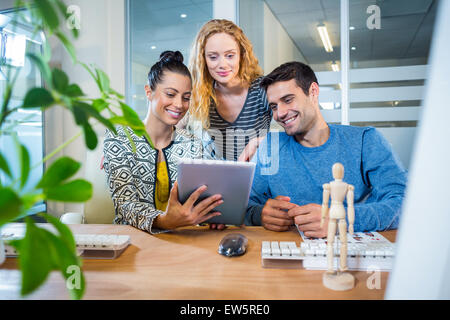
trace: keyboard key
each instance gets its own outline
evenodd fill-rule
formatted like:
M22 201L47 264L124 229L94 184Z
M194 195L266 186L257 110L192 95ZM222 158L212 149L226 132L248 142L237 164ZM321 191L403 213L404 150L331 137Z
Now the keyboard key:
M272 248L271 252L272 256L281 256L281 250L278 248Z
M297 248L291 248L290 247L292 256L300 256L301 254L301 253L300 249L296 247Z
M288 243L284 241L280 241L279 244L280 249L287 248L288 248Z
M282 248L281 249L281 255L284 256L290 256L291 254L291 252L289 248L288 247L284 247Z
M322 256L326 255L326 249L325 249L319 248L321 249L316 250L316 255L318 255Z
M295 242L286 242L289 248L292 250L292 248L297 248L297 246Z

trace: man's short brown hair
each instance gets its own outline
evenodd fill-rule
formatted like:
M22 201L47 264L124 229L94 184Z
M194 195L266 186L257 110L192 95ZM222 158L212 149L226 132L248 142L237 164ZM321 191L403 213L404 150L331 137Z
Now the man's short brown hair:
M294 62L285 63L276 68L269 74L263 78L260 84L262 88L267 91L268 86L269 86L276 82L283 81L288 81L292 79L295 79L297 85L302 89L306 96L310 95L309 94L309 89L312 83L315 82L318 84L318 82L314 72L309 66L303 63L294 61Z

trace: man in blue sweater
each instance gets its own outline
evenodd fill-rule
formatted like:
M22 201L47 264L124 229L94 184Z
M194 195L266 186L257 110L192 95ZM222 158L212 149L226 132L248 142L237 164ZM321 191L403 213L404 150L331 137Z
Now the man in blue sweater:
M265 90L274 119L284 128L285 132L271 132L261 144L252 160L257 164L246 217L246 225L261 225L270 230L277 231L285 231L295 224L309 237L326 237L328 225L327 220L320 228L323 185L333 180L331 167L338 161L344 165L344 182L354 185L355 213L354 231L378 231L397 228L406 186L407 172L394 154L388 142L375 128L327 124L321 114L318 101L319 93L319 85L313 70L308 66L299 62L289 62L278 67L262 80L261 85Z

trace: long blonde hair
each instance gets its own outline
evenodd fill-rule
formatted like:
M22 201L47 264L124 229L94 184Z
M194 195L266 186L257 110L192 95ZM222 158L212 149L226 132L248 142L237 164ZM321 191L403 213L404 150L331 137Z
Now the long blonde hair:
M263 74L262 70L258 63L258 59L255 57L252 44L239 27L231 21L223 19L213 19L206 23L200 30L192 46L191 55L189 66L192 76L192 92L190 108L189 112L193 119L201 121L203 128L209 128L209 111L211 99L217 104L215 92L213 86L213 79L208 71L205 59L205 46L209 37L218 33L225 33L230 35L235 39L239 46L240 52L240 59L238 76L244 86L249 86L252 82Z

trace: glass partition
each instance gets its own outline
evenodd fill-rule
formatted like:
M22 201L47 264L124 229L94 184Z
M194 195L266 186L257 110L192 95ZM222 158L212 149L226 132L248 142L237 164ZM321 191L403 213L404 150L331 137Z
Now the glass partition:
M310 65L316 73L325 72L335 72L337 78L340 65L340 1L277 0L239 0L239 24L252 43L256 54L264 73L268 74L275 68L283 63L291 61L299 61ZM331 82L322 82L319 76L319 82L321 95L320 108L324 110L335 110L340 109L340 91L339 81ZM272 128L283 130L272 120ZM339 122L340 118L336 117L329 122Z
M348 0L349 18L349 121L351 125L377 127L389 141L405 166L408 168L423 96L429 52L438 0ZM239 24L252 42L259 60L266 74L282 63L293 60L305 62L316 72L320 87L319 104L325 119L328 123L342 123L341 96L341 1L337 0L240 0Z
M364 1L350 1L349 11L350 35L350 103L349 120L352 125L377 127L390 142L404 165L408 168L417 126L421 110L430 46L438 1L428 0L371 1Z
M179 51L183 54L185 64L188 65L190 54L191 45L198 31L202 25L212 18L213 10L213 0L208 0L127 0L128 38L128 68L127 100L130 106L136 110L141 118L144 118L147 112L147 102L144 87L147 82L147 75L152 65L159 59L160 53L166 50Z
M33 28L23 23L19 23L13 24L15 12L11 11L6 12L0 12L3 22L10 21L0 26L0 31L2 35L2 65L1 69L2 73L2 78L0 81L0 95L2 98L6 87L6 77L11 77L18 71L18 76L12 93L12 97L9 105L9 109L13 109L22 105L22 100L28 90L34 87L42 85L41 75L38 68L25 56L26 52L41 54L42 46L42 40L41 35L34 36ZM13 137L17 136L19 141L26 146L30 154L30 160L32 167L29 180L25 187L35 185L41 179L43 172L43 165L42 161L44 152L43 131L43 113L39 110L27 110L19 108L17 111L8 116L0 134L0 148L5 156L15 176L20 176L20 170L17 158L15 143ZM45 211L45 203L43 202L33 208L31 213L35 213ZM8 182L8 178L0 171L0 179L3 184ZM27 11L22 11L22 14L27 15ZM6 68L5 64L11 66Z

